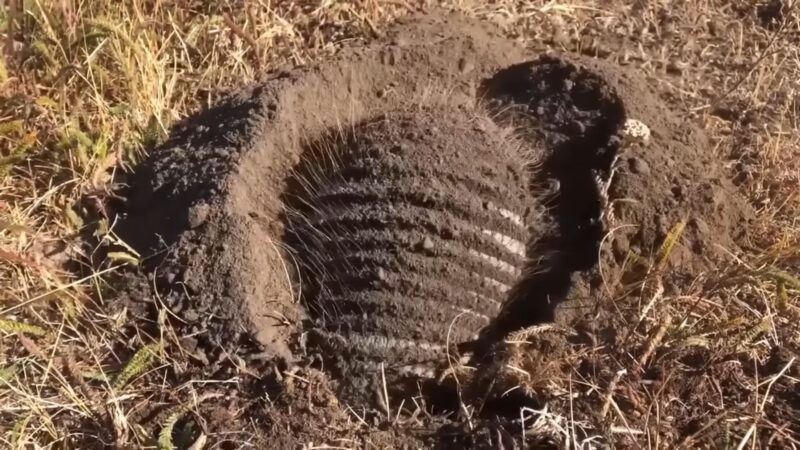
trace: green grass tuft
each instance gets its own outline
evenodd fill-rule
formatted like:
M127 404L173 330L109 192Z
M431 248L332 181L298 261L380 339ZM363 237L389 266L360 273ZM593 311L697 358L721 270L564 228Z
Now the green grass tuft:
M152 365L163 353L163 347L160 342L146 345L138 350L115 379L113 385L114 389L121 389L133 379L150 369Z

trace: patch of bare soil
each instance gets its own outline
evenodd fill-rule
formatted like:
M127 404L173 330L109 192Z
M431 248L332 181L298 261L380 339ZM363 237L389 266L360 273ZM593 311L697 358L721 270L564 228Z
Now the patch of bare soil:
M422 15L403 21L374 43L341 51L338 57L312 67L279 73L183 123L137 172L124 216L122 236L148 259L127 305L145 317L151 309L165 309L197 365L187 376L219 377L245 373L244 389L220 408L209 427L251 429L255 440L291 449L312 442L344 447L487 447L557 443L560 423L540 411L543 406L579 421L579 434L615 436L603 423L610 414L638 415L643 404L590 390L591 383L617 386L620 366L635 358L638 380L655 393L665 376L649 343L662 340L670 323L647 330L652 339L644 343L621 330L637 330L639 305L694 286L697 277L735 251L753 211L739 196L702 132L649 80L628 68L578 55L526 51L477 22L453 15ZM686 442L702 407L680 392L658 393L684 399L669 403L669 418L655 428L663 442ZM664 348L664 352L685 352L685 363L697 377L713 377L692 348Z

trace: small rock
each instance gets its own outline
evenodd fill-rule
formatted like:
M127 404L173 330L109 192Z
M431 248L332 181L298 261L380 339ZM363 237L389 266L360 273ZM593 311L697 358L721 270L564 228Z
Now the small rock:
M666 237L670 231L671 225L668 216L661 214L656 217L655 221L656 225L656 230L660 238Z
M219 351L215 356L211 356L214 357L214 363L217 364L221 364L223 363L229 358L227 353L223 351Z
M628 237L624 235L619 235L615 237L612 246L612 250L616 260L619 261L624 261L628 254L630 247L630 243Z
M163 298L164 304L169 307L173 308L180 304L180 299L178 296L172 295L168 295Z
M430 238L426 236L420 243L420 247L426 251L430 251L434 249L434 243Z
M180 338L180 342L182 349L187 351L187 352L191 353L195 352L198 348L198 342L196 337L192 336L188 336Z
M632 173L643 175L646 175L650 173L650 168L648 163L641 158L637 157L633 157L629 159L629 166Z
M689 224L699 232L699 234L706 235L710 234L710 229L708 225L705 221L700 218L692 218L689 223Z
M176 279L177 276L175 272L171 271L170 271L165 274L164 279L166 283L170 285L174 283Z
M646 145L650 142L651 132L647 125L640 121L635 119L627 119L624 124L622 131L622 134L631 139Z
M210 362L205 352L201 351L196 351L198 352L191 353L191 356L195 358L202 366L207 366L211 363Z
M183 312L182 317L185 321L190 322L195 322L199 319L199 315L197 311L192 309L190 309Z
M726 193L722 188L711 183L704 183L701 188L702 192L702 197L703 201L709 204L713 205L713 207L717 208L725 204L726 197Z
M188 224L191 229L197 228L206 222L210 213L210 206L205 203L200 203L189 208L188 215Z

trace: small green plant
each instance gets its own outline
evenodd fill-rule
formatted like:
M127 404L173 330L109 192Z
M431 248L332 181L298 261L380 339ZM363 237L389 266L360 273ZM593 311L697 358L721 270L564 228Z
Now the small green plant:
M185 404L177 407L172 411L165 421L159 434L158 441L158 446L159 450L173 450L175 446L172 439L174 428L176 424L191 408L191 404Z
M121 389L137 376L147 371L158 357L163 353L163 345L159 342L146 345L138 350L115 379L113 385L114 389Z
M38 336L42 336L46 334L46 330L38 326L9 320L0 319L0 330L12 333L18 333L29 334Z

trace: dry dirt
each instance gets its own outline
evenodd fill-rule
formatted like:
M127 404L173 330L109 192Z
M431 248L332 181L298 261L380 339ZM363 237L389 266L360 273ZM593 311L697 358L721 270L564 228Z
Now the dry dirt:
M337 56L311 67L272 74L270 79L236 93L216 107L185 120L134 174L119 234L148 259L142 271L128 276L122 303L146 320L158 304L167 308L200 377L223 377L243 368L253 376L246 391L205 407L216 429L252 428L257 441L278 448L296 448L310 441L345 447L419 448L479 448L555 442L552 429L520 434L520 408L548 406L587 425L585 434L603 433L604 399L590 393L572 396L551 387L570 369L607 384L614 381L616 360L627 358L628 336L617 333L639 319L627 312L658 295L690 289L698 276L747 243L746 228L754 213L737 191L723 162L683 108L650 79L627 67L577 54L522 48L488 26L456 15L438 13L406 18L372 43L343 49ZM673 419L659 428L662 442L683 443L692 433L699 405L677 404L664 413ZM630 118L647 125L650 139L636 139L623 131ZM638 376L655 387L664 375L654 367ZM797 413L797 393L782 399L784 410ZM613 407L636 414L637 405L621 402ZM704 364L687 351L686 364L698 368ZM525 377L508 373L510 365L528 371ZM520 346L506 343L519 336L531 342ZM781 369L778 360L762 376ZM598 356L593 348L617 349Z

